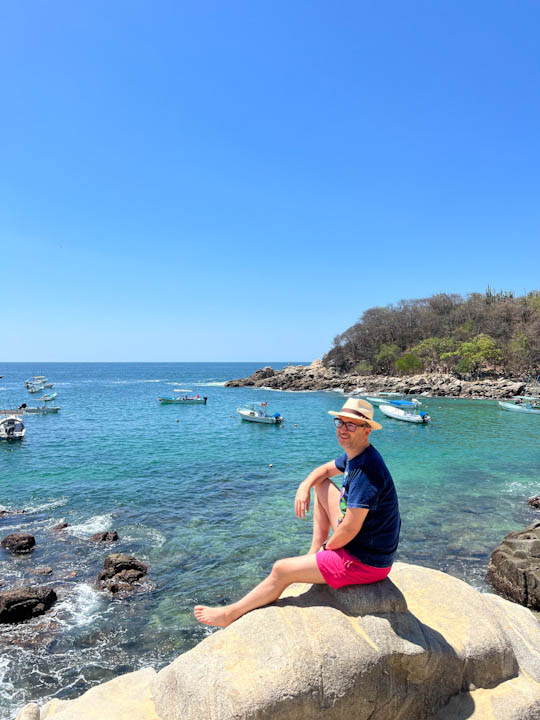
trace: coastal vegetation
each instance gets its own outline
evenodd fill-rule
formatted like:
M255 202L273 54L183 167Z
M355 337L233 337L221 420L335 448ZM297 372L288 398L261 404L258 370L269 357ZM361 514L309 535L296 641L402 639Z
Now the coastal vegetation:
M459 377L494 375L504 375L537 377L540 366L540 291L533 291L518 297L511 291L494 292L489 286L485 293L472 293L466 296L455 294L437 294L425 299L403 300L394 305L370 308L364 312L359 321L335 338L333 348L323 357L323 364L344 373L355 373L365 375L406 375L424 371L428 372L451 373Z

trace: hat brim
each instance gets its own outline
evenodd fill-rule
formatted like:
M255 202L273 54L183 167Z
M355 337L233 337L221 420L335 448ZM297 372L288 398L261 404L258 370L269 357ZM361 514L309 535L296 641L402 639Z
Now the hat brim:
M357 421L360 420L363 422L368 423L374 430L378 430L382 429L382 425L377 422L366 417L364 418L359 418L358 415L354 415L346 411L338 412L332 411L328 411L328 415L329 414L336 417L345 417L345 418Z

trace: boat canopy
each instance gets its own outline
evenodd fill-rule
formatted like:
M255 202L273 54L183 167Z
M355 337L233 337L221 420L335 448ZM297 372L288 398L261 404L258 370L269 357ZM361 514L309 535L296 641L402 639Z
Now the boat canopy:
M391 403L392 405L397 406L403 408L415 408L416 404L410 401L404 400L392 400Z

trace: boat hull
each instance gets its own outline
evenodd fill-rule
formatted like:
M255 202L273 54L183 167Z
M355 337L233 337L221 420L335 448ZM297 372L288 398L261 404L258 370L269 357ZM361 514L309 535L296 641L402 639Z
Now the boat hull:
M266 424L279 424L282 419L271 416L264 416L250 415L249 412L245 412L237 411L241 417L241 419L250 422L254 422Z
M517 405L509 402L499 401L498 403L500 407L506 410L517 412L540 415L540 409L530 408L521 405Z
M200 404L205 405L207 400L203 398L195 399L171 398L166 398L159 397L158 400L161 404L179 404L183 405L196 404Z
M381 412L387 416L397 420L400 420L406 422L418 424L426 424L431 421L428 415L423 417L415 413L410 413L398 408L387 405L381 405L379 408Z
M28 407L23 410L27 414L50 414L59 412L60 408L59 406L44 406L40 407Z

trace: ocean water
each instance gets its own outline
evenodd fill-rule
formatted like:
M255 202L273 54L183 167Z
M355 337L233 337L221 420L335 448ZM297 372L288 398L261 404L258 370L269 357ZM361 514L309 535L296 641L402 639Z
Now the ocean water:
M0 367L0 408L36 403L23 387L25 378L42 373L55 383L60 414L26 416L27 437L17 443L0 442L0 509L25 509L25 514L0 518L0 537L16 531L31 532L38 544L29 556L13 557L0 550L0 579L5 589L30 582L54 586L60 599L49 614L18 626L0 625L0 720L10 720L25 702L77 696L96 683L151 664L158 670L213 631L196 623L191 611L195 603L220 604L236 599L262 578L276 559L305 552L310 541L310 522L296 519L292 505L297 485L315 466L341 454L328 410L340 408L344 397L336 392L278 392L264 389L224 388L225 380L246 376L266 364L281 368L285 363L5 364ZM540 491L540 417L507 413L494 402L425 398L424 403L434 421L426 427L392 421L375 411L384 428L370 436L390 467L398 490L403 521L399 560L441 569L487 592L484 578L490 553L506 533L539 519L526 500ZM132 554L151 565L146 590L127 599L109 599L93 586L107 554L120 551ZM248 401L266 401L286 418L283 426L263 426L240 421L235 408ZM170 395L177 386L208 396L207 406L160 406L157 395ZM94 532L117 529L121 540L107 548L87 541ZM44 564L55 568L51 576L36 576L33 571ZM63 520L71 525L64 533L53 533L52 527Z

